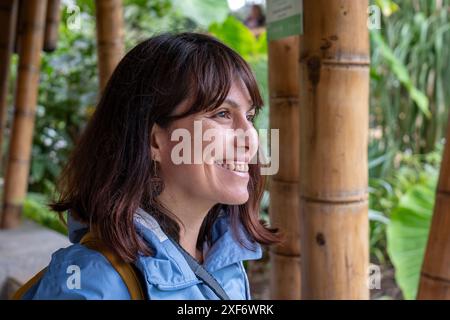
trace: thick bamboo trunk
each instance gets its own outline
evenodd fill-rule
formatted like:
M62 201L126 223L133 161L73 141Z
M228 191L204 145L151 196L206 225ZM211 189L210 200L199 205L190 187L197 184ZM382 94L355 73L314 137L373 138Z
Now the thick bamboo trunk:
M450 299L450 117L447 132L446 142L441 165L440 173L435 202L434 212L421 274L417 299Z
M53 51L56 49L58 37L58 32L60 20L61 13L60 4L60 0L48 0L47 10L46 17L46 23L44 41L44 51L49 52Z
M280 163L278 173L270 178L270 204L269 211L272 224L284 231L287 240L284 244L271 248L270 254L271 260L271 299L300 299L300 249L299 198L298 194L299 174L299 88L298 63L299 53L298 48L299 36L292 36L287 38L269 42L269 81L270 103L270 129L279 129L279 156Z
M0 0L0 169L3 164L3 140L4 130L6 126L7 114L7 108L8 86L10 64L10 60L13 50L15 39L15 34L18 4L18 0Z
M8 163L5 178L3 212L1 224L2 228L11 228L19 225L22 206L27 191L30 159L39 81L40 59L44 38L45 20L47 0L28 0L25 6L22 24L23 28L19 40L19 62L16 93L15 98L15 110L11 134Z
M125 51L124 44L124 27L122 1L120 0L96 0L96 12L97 34L98 56L99 74L100 90L103 90L113 71L120 60L123 56Z
M370 60L367 21L368 0L304 0L304 34L300 43L300 173L301 236L302 254L302 299L369 299L369 291L367 282L369 261L368 230L368 169L367 158L368 136L369 63Z

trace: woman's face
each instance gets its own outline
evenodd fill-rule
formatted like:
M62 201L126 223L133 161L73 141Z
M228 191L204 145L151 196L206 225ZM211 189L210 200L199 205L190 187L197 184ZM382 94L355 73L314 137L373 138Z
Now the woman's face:
M232 85L229 93L224 103L214 110L206 113L196 114L174 121L167 130L155 125L155 135L158 147L151 149L160 165L160 175L164 181L164 192L168 192L173 199L188 199L194 203L204 203L209 206L219 203L234 205L245 203L249 197L248 187L249 179L249 163L256 153L258 146L258 137L251 121L256 111L251 107L251 100L247 90L241 81L235 81ZM175 114L181 114L186 107L185 103L175 109Z

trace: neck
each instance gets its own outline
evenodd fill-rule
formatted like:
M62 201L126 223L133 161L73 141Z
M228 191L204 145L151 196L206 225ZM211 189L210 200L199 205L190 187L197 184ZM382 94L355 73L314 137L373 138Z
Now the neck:
M207 203L200 201L194 201L188 197L184 200L183 196L178 195L175 197L165 188L162 193L158 197L158 201L164 205L164 207L177 216L177 218L183 223L180 226L179 243L191 256L195 257L198 261L202 262L203 259L201 251L197 250L196 246L201 226L206 216L214 204Z

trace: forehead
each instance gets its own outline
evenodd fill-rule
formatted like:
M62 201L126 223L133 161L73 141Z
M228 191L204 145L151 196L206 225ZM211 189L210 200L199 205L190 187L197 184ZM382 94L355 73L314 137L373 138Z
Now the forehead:
M227 96L227 98L232 98L230 99L234 100L244 107L248 107L248 106L252 105L252 100L248 91L245 85L241 79L233 81L229 92Z
M227 95L225 100L232 100L239 104L242 108L247 108L253 104L250 94L244 83L241 79L235 79L231 84L230 89ZM172 114L175 115L180 115L188 111L191 107L193 102L191 98L185 100L177 106Z

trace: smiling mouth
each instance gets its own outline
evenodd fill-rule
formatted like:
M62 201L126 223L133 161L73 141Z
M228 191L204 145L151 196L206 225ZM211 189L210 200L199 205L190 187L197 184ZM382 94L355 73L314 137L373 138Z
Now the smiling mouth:
M224 163L220 161L214 161L214 164L220 167L228 170L231 171L243 173L248 173L249 167L250 166L246 163Z

